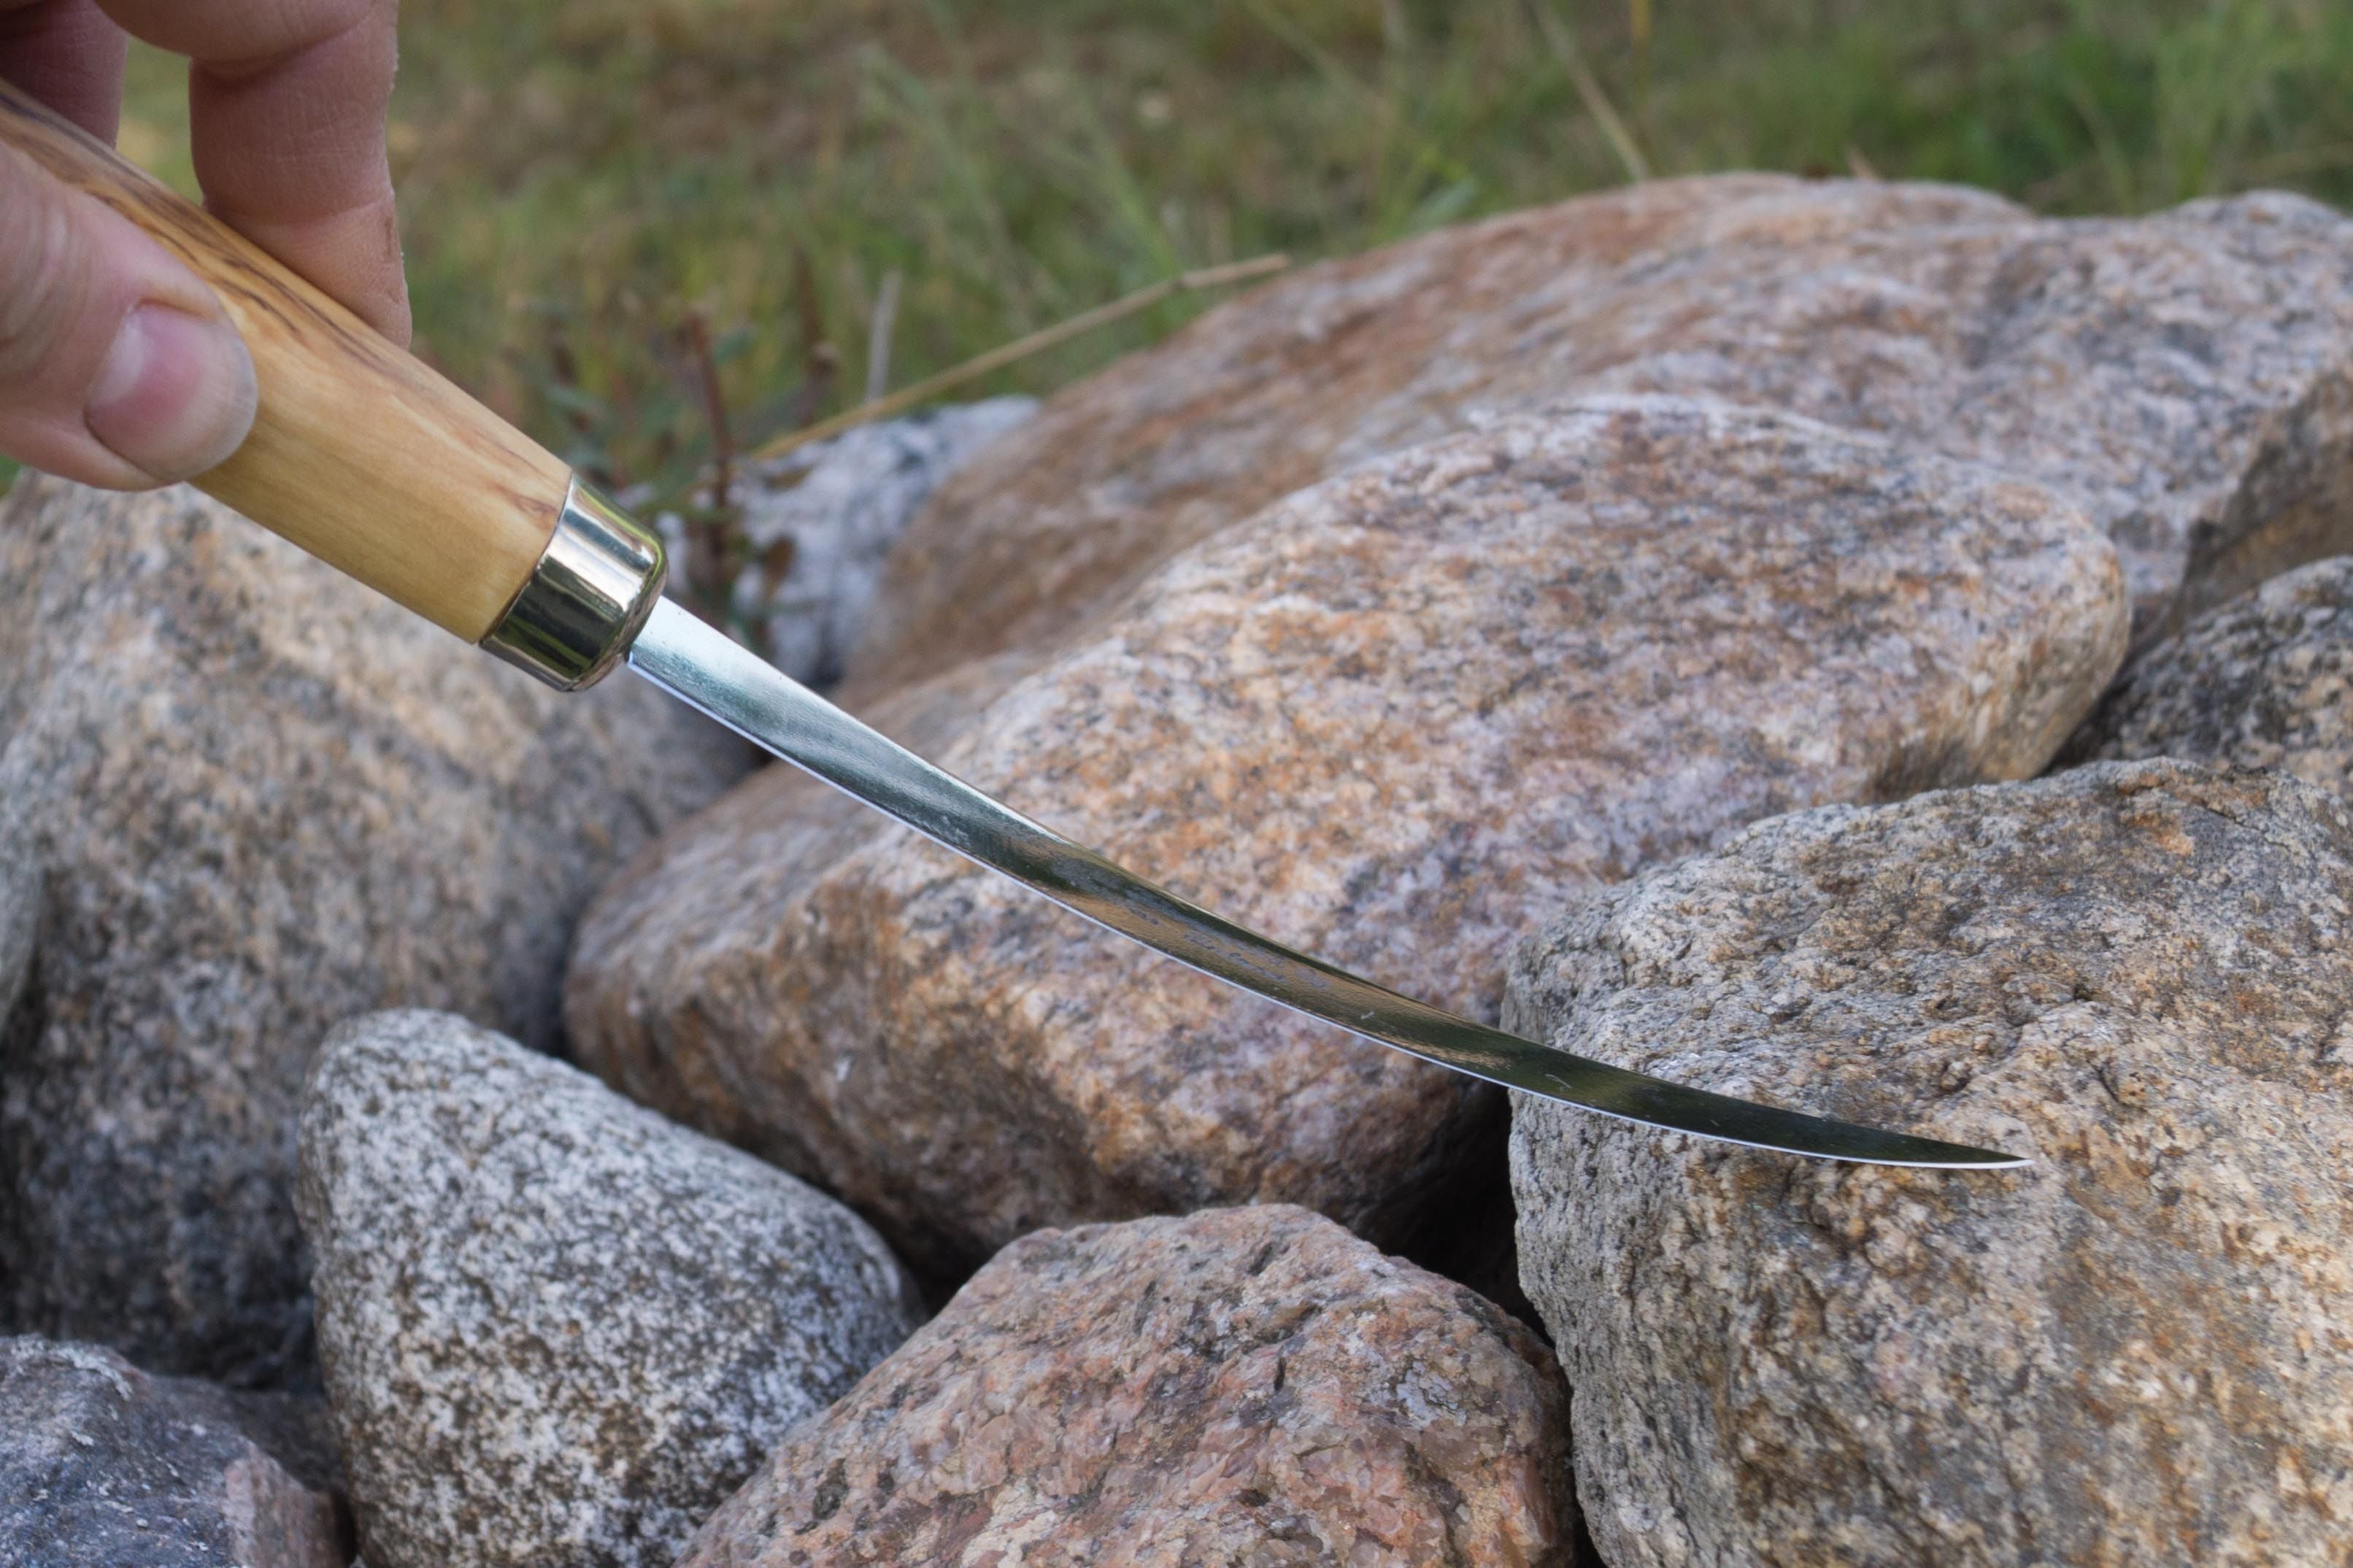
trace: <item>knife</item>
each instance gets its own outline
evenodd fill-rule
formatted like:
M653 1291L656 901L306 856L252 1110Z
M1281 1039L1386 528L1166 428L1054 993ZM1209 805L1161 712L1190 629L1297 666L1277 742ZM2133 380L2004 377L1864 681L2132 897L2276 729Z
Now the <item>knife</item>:
M1566 1053L1419 1003L1215 916L1022 816L914 755L785 676L662 595L666 562L659 539L535 444L255 246L40 104L0 83L0 141L155 236L213 287L250 348L261 392L254 431L233 458L195 481L199 489L449 632L565 691L584 689L623 664L732 730L916 831L1124 937L1229 984L1363 1037L1492 1083L1630 1122L1789 1153L1880 1164L1997 1170L2028 1163L2007 1154L1799 1113L1683 1086Z

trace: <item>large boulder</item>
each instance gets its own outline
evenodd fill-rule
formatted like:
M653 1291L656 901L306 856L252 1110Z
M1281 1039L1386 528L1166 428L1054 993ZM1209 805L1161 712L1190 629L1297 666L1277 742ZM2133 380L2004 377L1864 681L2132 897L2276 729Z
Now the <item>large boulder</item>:
M1174 560L1092 635L1052 652L992 701L986 676L948 676L891 704L885 723L914 735L964 726L939 754L948 768L1145 873L1272 935L1450 1007L1493 1017L1509 943L1568 896L1791 807L2037 772L2107 681L2125 650L2126 608L2112 547L2077 510L2033 483L1805 420L1670 398L1604 399L1414 448L1308 490ZM579 1059L631 1095L820 1182L866 1214L919 1266L952 1273L1037 1226L1246 1201L1299 1201L1396 1246L1449 1192L1500 1107L1483 1087L1278 1010L1157 960L779 769L755 778L636 862L583 921L566 1010Z
M447 1015L406 1011L361 1018L335 1031L322 1053L302 1119L301 1211L315 1257L321 1349L369 1564L385 1568L666 1568L691 1530L738 1486L792 1425L821 1410L905 1338L919 1318L909 1284L881 1240L849 1211L786 1174L628 1103L582 1073Z
M2031 1156L2023 1171L1971 1174L1807 1163L1517 1101L1513 1146L1524 1280L1554 1334L1572 1384L1578 1490L1598 1547L1614 1568L1758 1564L2342 1563L2353 1508L2353 813L2342 798L2286 777L2152 762L2096 764L2037 783L1926 795L1895 806L1817 810L1761 824L1721 847L1588 899L1516 955L1507 1019L1563 1048L1708 1088Z
M118 497L28 478L0 510L0 795L17 851L3 879L34 875L46 886L30 982L0 1062L0 1325L117 1346L141 1364L259 1384L315 1379L291 1192L296 1106L304 1072L327 1028L353 1012L404 1002L452 1007L543 1045L556 1036L559 973L575 915L594 887L658 830L710 800L744 771L741 750L638 681L565 698L485 658L190 490Z
M202 1382L150 1376L103 1348L20 1336L0 1344L0 1568L344 1568L351 1536L322 1413L290 1395L239 1394Z
M2290 572L2193 620L2178 634L2141 652L2063 753L2063 763L2165 756L2281 770L2320 786L2353 796L2353 556L2339 556Z
M2353 548L2353 224L2318 203L2273 193L2203 201L2143 218L2046 220L1988 194L1945 186L1744 174L1651 183L1443 231L1298 272L1209 313L1166 343L1070 389L942 488L902 540L849 672L859 701L982 656L1051 638L1109 606L1164 561L1286 494L1368 459L1503 416L1603 391L1710 395L1882 433L1920 448L2004 467L2068 495L2116 540L2143 633L2301 562Z
M804 1564L1141 1563L1365 1564L1491 1563L1568 1568L1575 1535L1566 1441L1567 1388L1537 1338L1472 1292L1378 1253L1330 1223L1297 1208L1269 1206L1031 1235L982 1269L932 1323L823 1415L796 1429L696 1537L679 1568L800 1568Z

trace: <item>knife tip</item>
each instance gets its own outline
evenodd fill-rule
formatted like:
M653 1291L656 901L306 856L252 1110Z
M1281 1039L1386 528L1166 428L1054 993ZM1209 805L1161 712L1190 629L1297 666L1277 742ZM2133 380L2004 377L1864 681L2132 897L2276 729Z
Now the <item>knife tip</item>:
M1856 1163L1910 1168L1986 1171L2017 1170L2034 1165L2033 1158L2012 1155L2007 1152L1938 1142L1931 1140L1917 1140L1930 1146L1920 1150L1892 1151L1884 1154L1858 1154L1843 1156Z

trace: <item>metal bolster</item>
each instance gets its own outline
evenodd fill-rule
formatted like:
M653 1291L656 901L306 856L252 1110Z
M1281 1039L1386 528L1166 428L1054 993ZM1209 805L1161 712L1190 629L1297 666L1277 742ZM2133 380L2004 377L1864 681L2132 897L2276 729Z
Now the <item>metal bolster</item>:
M480 646L563 691L584 689L602 678L627 651L660 598L666 570L665 552L659 539L604 496L575 479L554 532L531 577L499 625Z

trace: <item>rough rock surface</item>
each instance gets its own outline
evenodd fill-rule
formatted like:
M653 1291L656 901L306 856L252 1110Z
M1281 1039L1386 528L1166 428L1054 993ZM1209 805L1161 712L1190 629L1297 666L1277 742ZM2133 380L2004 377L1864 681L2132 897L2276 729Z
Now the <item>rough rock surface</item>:
M332 1459L290 1396L241 1395L196 1381L153 1377L101 1348L23 1337L0 1343L0 1568L342 1568L349 1557L348 1522L332 1490Z
M2062 754L2066 763L2166 756L2284 771L2316 784L2353 796L2353 557L2337 557L2296 570L2196 619L2177 635L2142 652Z
M448 1006L543 1043L554 1036L560 969L576 913L594 886L660 827L712 799L744 771L741 750L640 683L618 680L575 699L546 691L186 489L123 498L28 478L0 510L0 794L45 892L34 976L0 1061L0 1326L114 1345L142 1365L256 1384L313 1378L291 1189L296 1109L304 1071L327 1028L357 1010L406 1002Z
M1273 935L1448 1006L1493 1016L1509 943L1572 893L1702 846L1750 819L1808 805L2036 772L2105 684L2123 653L2126 615L2112 548L2077 511L2032 484L1794 418L1662 398L1599 401L1429 445L1307 491L1173 562L1115 616L983 706L919 689L883 721L936 731L951 710L967 726L939 755L952 770L1134 867ZM630 1094L822 1183L868 1215L920 1267L955 1269L1038 1226L1240 1201L1300 1201L1398 1245L1417 1208L1436 1205L1497 1106L1472 1082L1308 1023L1154 959L781 771L770 771L664 840L602 896L583 925L566 1007L580 1059Z
M1799 1162L1515 1103L1514 1145L1524 1279L1554 1333L1573 1386L1578 1490L1598 1547L1614 1568L1696 1564L2342 1564L2353 1504L2353 815L2342 798L2281 775L2158 762L2099 764L2032 784L1928 795L1880 810L1823 809L1761 824L1721 848L1590 899L1516 955L1508 1017L1565 1048L1710 1088L2031 1155L2024 1172L1959 1175Z
M903 1275L879 1238L850 1212L786 1174L625 1102L584 1074L446 1015L407 1011L357 1019L334 1032L322 1054L302 1116L301 1214L315 1256L321 1349L368 1560L375 1568L620 1568L668 1564L691 1531L746 1478L789 1426L821 1409L903 1340L918 1320Z
M22 1047L12 1033L12 1021L17 1019L16 1006L30 972L36 945L42 889L41 869L33 854L22 809L15 803L0 798L0 1060Z
M1539 1340L1475 1294L1376 1251L1305 1210L1273 1205L1029 1236L987 1266L930 1325L826 1414L797 1429L699 1534L679 1568L796 1568L817 1563L1022 1564L1567 1564L1575 1517L1567 1474L1567 1388Z
M1036 412L1035 399L1009 396L933 410L855 429L773 460L746 466L736 496L749 557L733 587L733 609L761 634L763 651L788 675L822 688L839 680L878 588L885 557L916 510L949 475Z
M1994 196L1957 187L1735 175L1654 183L1458 227L1292 275L1208 314L1161 347L1129 358L1050 400L1039 416L952 479L908 529L850 669L855 700L1081 624L1173 554L1307 483L1490 417L1603 391L1704 395L1882 432L1935 451L2008 467L2068 494L2116 539L2143 629L2161 625L2187 575L2193 610L2302 562L2353 547L2353 271L2344 265L2353 223L2314 202L2272 193L2200 202L2147 218L2043 221Z

